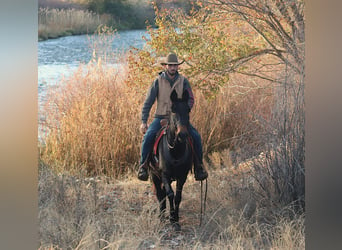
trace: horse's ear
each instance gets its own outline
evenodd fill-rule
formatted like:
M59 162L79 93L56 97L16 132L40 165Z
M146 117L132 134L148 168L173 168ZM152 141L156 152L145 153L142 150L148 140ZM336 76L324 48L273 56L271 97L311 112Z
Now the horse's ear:
M177 94L175 90L173 90L170 97L171 101L173 102L177 101L178 97L177 98Z
M184 92L183 90L182 100L184 101L188 101L189 97L189 93L186 89Z

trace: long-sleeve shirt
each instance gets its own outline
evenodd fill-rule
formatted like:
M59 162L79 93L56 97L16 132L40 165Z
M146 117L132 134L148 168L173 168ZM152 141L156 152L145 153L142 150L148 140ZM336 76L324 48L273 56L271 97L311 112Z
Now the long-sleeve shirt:
M146 123L149 117L149 114L151 109L157 98L158 94L158 90L159 86L158 82L158 78L156 78L152 84L148 92L144 103L142 109L142 114L141 118L143 123ZM184 86L183 84L184 91L188 91L189 95L188 105L189 105L190 110L191 110L194 104L194 96L190 85L188 80L184 77ZM165 71L158 73L162 77L166 79L170 82L170 86L172 87L174 83L177 79L179 77L179 73L177 72L173 80L169 78ZM157 118L165 118L160 116L156 115L154 116Z

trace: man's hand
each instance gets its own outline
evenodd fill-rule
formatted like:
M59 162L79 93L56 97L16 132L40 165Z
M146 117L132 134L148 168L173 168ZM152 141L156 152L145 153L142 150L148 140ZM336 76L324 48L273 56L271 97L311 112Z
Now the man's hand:
M140 127L140 132L143 134L145 134L147 130L148 127L146 123L142 123Z

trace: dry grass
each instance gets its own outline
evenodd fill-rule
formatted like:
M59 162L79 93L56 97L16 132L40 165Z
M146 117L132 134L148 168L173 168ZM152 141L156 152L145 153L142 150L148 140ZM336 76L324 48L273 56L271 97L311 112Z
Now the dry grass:
M50 7L48 8L59 9L69 9L73 8L78 9L85 9L85 6L84 1L80 0L81 1L75 0L38 0L38 7L45 8Z
M258 135L264 132L264 128L259 121L261 118L266 119L270 112L273 102L273 97L269 93L273 90L269 87L264 87L264 89L253 88L250 80L245 77L242 85L250 91L247 93L242 93L232 86L228 84L222 87L220 93L213 99L207 99L198 91L194 90L196 103L192 113L192 122L199 131L202 137L205 152L209 153L227 148L233 149L237 149L243 146L255 144L255 150L257 149L257 145L261 143L260 139Z
M110 16L95 14L83 9L59 9L43 8L39 8L38 13L38 38L42 40L43 39L54 38L67 35L73 35L93 33L99 27L97 26L108 24L110 20Z
M103 66L99 62L95 65L89 65L85 71L80 67L73 77L51 95L46 109L47 123L50 132L46 138L45 146L41 148L42 158L47 164L60 170L67 170L73 173L99 174L104 173L113 176L118 175L126 170L121 168L124 164L133 163L135 158L139 155L139 144L141 137L138 132L140 103L143 99L134 98L134 92L128 92L123 83L122 77L125 68L110 68Z
M41 165L39 171L39 235L40 249L139 249L289 249L304 249L304 217L297 215L290 209L275 210L271 208L262 207L261 203L253 199L253 183L245 168L236 166L211 166L210 175L208 182L208 197L206 205L206 212L201 226L199 226L200 212L200 184L190 175L184 188L183 197L180 209L180 223L182 227L181 232L174 232L168 223L160 223L158 216L158 206L151 183L141 182L136 179L135 174L129 173L123 178L114 180L103 176L92 178L78 178L65 174L54 174L47 166ZM230 162L229 152L219 154L226 162Z

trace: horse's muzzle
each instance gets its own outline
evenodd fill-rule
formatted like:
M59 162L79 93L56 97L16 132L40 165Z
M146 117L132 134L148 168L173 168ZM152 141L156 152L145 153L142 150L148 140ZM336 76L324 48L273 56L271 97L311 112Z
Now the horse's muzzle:
M187 136L188 136L188 130L186 126L178 126L177 129L176 135L179 141L180 142L181 142L185 141Z

